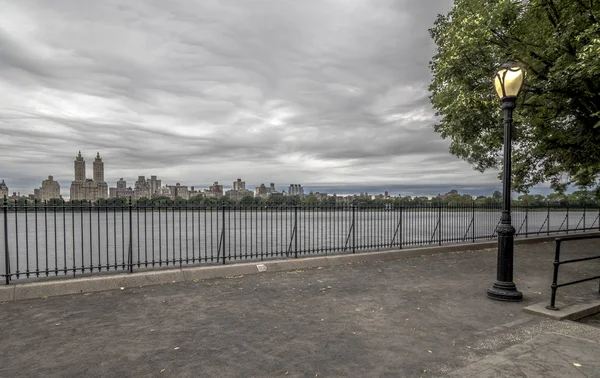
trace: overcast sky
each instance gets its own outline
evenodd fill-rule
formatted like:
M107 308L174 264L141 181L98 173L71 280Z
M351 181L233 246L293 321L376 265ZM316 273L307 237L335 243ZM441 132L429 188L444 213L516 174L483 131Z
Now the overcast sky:
M433 132L434 114L428 101L429 61L435 49L427 31L438 13L447 13L452 0L252 0L90 1L0 0L0 178L5 179L11 191L32 192L48 174L59 180L63 194L68 195L75 155L81 150L87 162L87 173L90 178L92 160L98 150L105 161L106 180L111 187L122 176L132 185L138 175L158 175L164 182L201 186L218 181L228 186L239 176L250 186L274 181L279 187L293 183L325 187L334 184L360 185L375 184L473 186L500 187L495 171L481 174L448 153L448 143Z

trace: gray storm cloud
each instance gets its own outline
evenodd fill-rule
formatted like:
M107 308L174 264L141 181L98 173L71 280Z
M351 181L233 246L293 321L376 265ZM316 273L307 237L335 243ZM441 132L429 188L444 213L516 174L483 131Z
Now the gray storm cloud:
M164 181L200 185L218 181L229 183L239 176L251 185L263 182L294 183L402 184L425 185L443 182L480 185L497 183L495 173L480 174L448 153L448 144L431 130L435 117L428 102L429 60L435 50L427 31L438 13L448 12L452 1L377 0L235 1L104 1L100 2L0 0L0 139L1 157L0 174L12 191L31 192L48 175L55 175L66 195L73 175L73 158L80 149L90 164L97 150L103 157L109 186L122 176L131 182L139 175L159 175Z

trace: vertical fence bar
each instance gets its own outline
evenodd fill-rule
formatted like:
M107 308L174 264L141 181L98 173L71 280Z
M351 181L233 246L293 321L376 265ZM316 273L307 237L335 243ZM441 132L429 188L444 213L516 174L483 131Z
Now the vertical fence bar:
M45 273L47 277L48 275L48 269L49 271L48 262L48 231L47 210L47 202L45 199L43 202L44 213L44 217L45 245Z
M34 201L34 210L35 232L35 249L36 259L35 257L36 265L36 277L39 277L39 244L38 235L39 237L38 228L38 201L36 198Z
M10 261L9 254L8 231L8 203L6 194L3 199L3 208L4 230L4 239L5 261L5 282L7 286L10 282ZM15 236L18 237L18 234Z
M474 243L476 238L475 227L476 222L475 221L475 201L472 201L472 242Z
M355 228L355 206L356 205L352 204L352 245L352 253L355 253L355 235L356 237Z
M438 245L441 245L442 243L442 204L439 204L438 211Z
M225 205L223 205L222 210L222 242L223 260L223 264L227 263L226 262L225 247L226 247L225 242Z
M551 234L550 233L550 204L551 203L547 202L547 235Z
M525 236L527 239L528 235L528 221L529 205L525 205Z
M132 199L133 198L129 197L128 205L129 219L129 246L128 257L129 273L133 273L133 241L132 220Z
M568 235L569 231L569 207L567 204L566 215L566 232Z
M403 212L404 206L402 205L400 206L399 221L399 234L400 232L399 241L399 246L401 250L403 246L403 230L404 226L403 223L404 221L403 216Z
M298 210L298 206L297 204L294 208L294 230L293 234L294 238L294 250L295 258L298 258Z
M545 308L552 310L558 310L555 306L556 294L558 286L557 280L558 278L558 271L560 264L560 254L561 240L556 240L555 253L555 258L553 263L554 267L553 275L553 279L551 287L552 291L551 297L551 301L550 305Z

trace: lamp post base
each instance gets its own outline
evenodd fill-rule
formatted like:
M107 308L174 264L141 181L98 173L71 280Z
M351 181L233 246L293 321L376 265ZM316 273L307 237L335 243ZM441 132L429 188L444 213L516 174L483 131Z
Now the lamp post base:
M522 301L523 297L522 292L518 291L514 282L508 282L496 281L491 288L487 290L487 297L494 300L516 302Z

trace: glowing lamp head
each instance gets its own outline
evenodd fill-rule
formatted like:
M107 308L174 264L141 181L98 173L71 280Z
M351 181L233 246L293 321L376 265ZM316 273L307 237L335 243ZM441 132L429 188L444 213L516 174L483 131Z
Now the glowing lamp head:
M521 67L515 61L506 61L495 74L494 83L496 91L501 99L509 97L517 97L521 90L524 81L525 73Z

